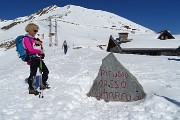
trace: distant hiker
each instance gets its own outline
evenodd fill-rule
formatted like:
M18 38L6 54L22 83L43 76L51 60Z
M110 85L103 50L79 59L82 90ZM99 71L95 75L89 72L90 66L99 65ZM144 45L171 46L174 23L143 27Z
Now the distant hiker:
M62 50L64 47L64 54L68 53L67 52L68 47L67 44L66 39L63 43Z
M30 57L30 61L29 59L28 63L30 66L30 75L28 79L29 89L28 87L29 91L29 94L33 94L37 95L39 94L37 90L33 88L33 81L36 76L37 70L37 68L40 68L40 63L42 63L41 66L42 64L42 68L41 70L43 74L42 75L42 83L40 87L41 89L45 89L47 85L46 84L46 80L47 82L49 72L48 69L45 64L43 60L41 59L44 59L44 55L42 45L42 41L39 39L35 38L36 33L38 32L39 28L36 24L32 23L31 23L26 26L25 30L27 33L24 38L24 45L26 49L27 47L27 52Z

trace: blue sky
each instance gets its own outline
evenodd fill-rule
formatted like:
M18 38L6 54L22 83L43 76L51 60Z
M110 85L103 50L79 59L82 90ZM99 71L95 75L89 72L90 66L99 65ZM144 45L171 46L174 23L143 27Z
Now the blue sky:
M3 3L1 0L0 7L0 19L14 19L18 17L26 16L38 11L38 10L51 5L56 5L60 7L62 7L69 4L76 5L92 9L101 10L107 11L116 14L132 21L148 28L157 32L158 32L165 29L169 29L174 34L180 34L180 0L3 0Z

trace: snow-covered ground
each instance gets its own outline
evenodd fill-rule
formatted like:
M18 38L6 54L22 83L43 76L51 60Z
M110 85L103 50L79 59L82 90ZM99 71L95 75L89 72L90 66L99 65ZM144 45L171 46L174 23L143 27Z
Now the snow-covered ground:
M82 18L89 17L87 14L83 15L85 12L92 16L91 12L95 13L96 17L101 15L101 21L103 21L102 18L107 18L107 13L100 11L91 11L86 12L86 9L81 9L78 7L72 7L67 10L72 12L63 18L66 22L58 21L58 26L59 46L48 47L49 42L48 39L48 21L37 21L48 16L37 17L35 23L39 25L40 29L39 33L45 33L45 38L43 42L46 56L44 60L50 72L49 77L49 83L52 89L44 90L44 98L28 94L28 84L24 81L29 75L29 66L28 66L18 58L15 48L5 51L1 47L0 52L0 102L0 120L180 120L180 63L179 61L168 60L168 58L175 58L180 59L179 57L167 56L155 56L115 54L117 58L137 79L141 85L142 85L147 96L142 100L134 102L105 102L102 100L98 101L93 97L87 97L86 95L89 91L97 75L103 59L105 57L109 54L105 50L101 50L97 45L103 45L108 43L109 37L111 35L118 35L119 30L107 28L97 26L100 22L97 22L96 26L92 25L100 18L94 18L94 23L90 20L86 21L84 24ZM14 38L21 34L24 34L24 27L30 22L28 21L16 26L6 31L0 31L1 41L11 38ZM139 26L140 31L139 35L129 35L138 40L146 37L150 39L157 36L155 34L147 35L141 35L140 33L144 34L147 29ZM62 46L63 40L67 40L69 47L67 55L63 54ZM102 22L101 25L106 25L110 26L115 24L117 27L119 19L115 23L111 23L109 19L109 24L105 24L107 21ZM80 18L76 19L73 17L78 10L82 15ZM67 19L71 22L79 23L79 25L75 25L67 22ZM73 49L73 47L82 47L82 49ZM53 15L59 13L58 11L54 11ZM129 21L123 21L133 26ZM64 12L67 11L66 7L64 7ZM114 15L110 14L115 20ZM180 36L175 37L179 40ZM176 41L178 46L179 41ZM142 43L139 40L138 43ZM166 43L167 46L170 43ZM103 48L106 49L107 46Z
M98 102L95 98L86 96L90 89L97 74L103 58L108 54L108 53L95 47L78 49L79 50L69 49L68 54L64 56L63 50L58 47L46 49L46 55L45 62L50 70L49 81L51 89L47 90L44 90L44 98L39 98L36 96L28 94L28 84L25 83L25 78L27 78L29 74L29 67L19 59L18 59L14 48L1 55L0 60L1 64L0 75L0 95L1 93L0 102L0 120L11 120L16 119L22 120L26 119L31 120L50 120L48 119L57 120L134 120L178 120L180 115L180 92L180 71L178 68L180 67L180 63L176 61L168 61L166 56L145 56L131 55L115 54L118 59L132 74L136 76L138 80L143 87L147 95L145 99L135 102L130 103L122 102L109 102L107 103L102 100Z

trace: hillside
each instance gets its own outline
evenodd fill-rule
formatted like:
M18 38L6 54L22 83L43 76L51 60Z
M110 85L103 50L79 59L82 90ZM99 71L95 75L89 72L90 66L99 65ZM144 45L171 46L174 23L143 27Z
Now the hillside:
M106 42L107 38L112 34L116 34L119 32L128 32L134 34L149 34L154 32L144 27L126 19L115 14L99 10L97 10L87 9L82 7L70 5L69 5L62 7L52 6L45 8L33 14L28 16L20 17L14 20L9 20L1 21L0 24L0 36L2 36L0 41L6 40L11 38L15 38L18 34L25 34L24 28L29 22L33 22L37 23L40 27L40 33L45 33L46 36L48 36L49 27L48 29L49 22L47 18L52 17L58 21L58 33L59 39L63 40L64 39L68 39L71 41L75 42L77 40L72 40L74 39L73 35L78 35L82 42L85 42L90 40L94 42ZM94 32L95 33L99 32L98 36L94 36ZM68 38L67 36L68 33ZM77 43L72 43L75 44Z

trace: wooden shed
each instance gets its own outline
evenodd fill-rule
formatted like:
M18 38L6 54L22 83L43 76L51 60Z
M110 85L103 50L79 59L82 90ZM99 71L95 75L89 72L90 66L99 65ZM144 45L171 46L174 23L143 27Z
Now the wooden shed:
M109 39L107 50L108 52L112 52L119 53L121 52L121 49L118 42L112 37L112 34Z
M163 30L158 38L159 39L163 40L170 39L175 39L170 32L167 31L169 30L164 30L164 32Z

